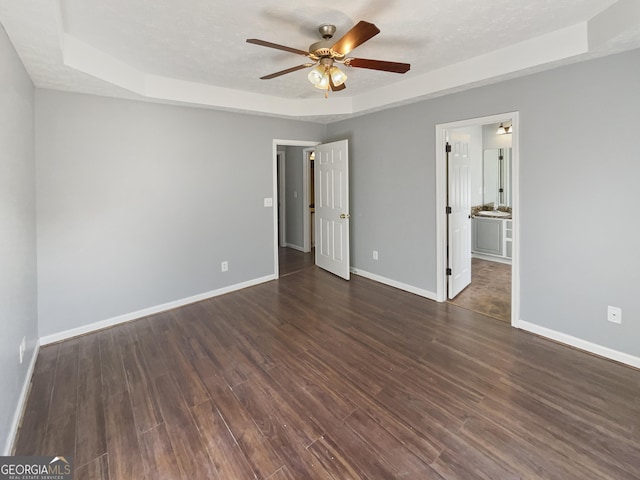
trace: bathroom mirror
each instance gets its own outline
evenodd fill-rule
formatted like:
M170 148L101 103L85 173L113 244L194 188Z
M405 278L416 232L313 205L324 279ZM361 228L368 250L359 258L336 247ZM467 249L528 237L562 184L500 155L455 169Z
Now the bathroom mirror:
M484 151L483 160L483 204L485 205L493 203L494 206L506 206L511 207L511 148L501 148L499 149L489 149Z

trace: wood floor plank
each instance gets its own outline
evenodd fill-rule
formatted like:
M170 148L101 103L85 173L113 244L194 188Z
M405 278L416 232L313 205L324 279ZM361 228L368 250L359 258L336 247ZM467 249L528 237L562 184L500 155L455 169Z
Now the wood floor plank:
M176 383L180 389L183 397L189 406L194 406L208 400L209 396L203 383L195 368L191 364L187 358L188 353L184 344L180 339L174 338L170 333L165 333L163 340L163 348L165 349L167 361L172 375Z
M60 456L68 456L75 459L76 433L76 415L73 413L64 417L59 417L54 420L50 420L47 426L47 434L43 443L42 451L43 455Z
M222 375L230 385L234 385L247 379L230 356L226 348L219 343L217 338L208 327L205 320L197 315L208 315L205 309L198 305L190 305L180 320L175 321L183 333L183 346L188 355L189 360L196 370L201 378L205 378L211 375Z
M574 381L567 385L565 377L559 377L551 375L537 369L532 369L520 375L510 374L505 381L517 385L522 389L535 392L548 402L557 405L578 418L590 418L605 430L615 432L622 436L630 436L633 425L638 425L638 414L640 410L631 410L622 404L620 398L611 398L607 401L610 396L609 392L605 392L597 385L587 386L579 380Z
M352 456L344 452L328 435L324 435L315 442L309 446L309 450L315 457L325 470L329 472L333 479L338 480L363 480L369 478L352 460Z
M464 390L458 388L452 396L446 390L448 386L448 382L437 377L429 379L429 372L421 370L416 370L399 377L399 381L389 385L375 397L379 400L383 400L390 405L393 399L408 406L417 406L426 415L451 432L455 432L460 429L468 417L472 407L478 404L474 399L465 401Z
M441 478L432 468L409 450L393 435L361 410L357 409L345 420L345 424L367 445L374 455L382 460L393 469L393 478Z
M49 422L71 415L75 415L75 411L77 404L78 370L79 344L78 340L72 340L67 343L60 345L51 401L49 416Z
M109 457L109 474L111 480L129 480L135 478L144 478L145 471L135 426L131 402L128 391L124 388L122 391L105 398L105 425L107 444L107 449Z
M281 468L282 464L273 448L261 432L252 418L235 396L229 387L215 382L211 382L210 378L205 380L208 389L213 403L245 456L257 478L264 479L271 475Z
M103 390L100 362L99 339L98 335L87 335L80 344L79 351L78 385L76 439L76 453L74 459L75 465L81 466L103 456L107 452L104 415Z
M118 394L127 389L127 384L122 359L120 346L114 341L113 334L113 330L119 328L117 327L103 330L97 333L100 352L100 362L104 396L108 396Z
M170 439L164 424L155 427L140 434L139 439L143 461L145 465L145 469L147 478L160 480L164 479L169 480L177 480L185 478L180 470Z
M122 360L127 382L127 388L131 400L133 416L138 433L146 432L158 426L162 421L157 398L153 389L152 381L146 369L146 365L137 343L130 343L127 348L122 351Z
M138 346L143 357L149 377L153 379L165 374L169 371L167 365L166 358L166 353L162 350L161 345L151 324L152 320L148 318L139 319L139 327L136 333L138 340Z
M207 450L194 422L191 418L186 423L166 428L175 456L177 462L185 479L202 479L213 480L217 479L224 480L220 475Z
M316 462L306 447L311 442L304 432L305 428L304 421L299 415L288 417L285 412L279 408L282 404L273 402L274 398L266 390L254 385L258 381L252 380L234 388L234 394L240 401L264 436L270 443L281 461L287 468L287 473L293 474L293 478L328 478L332 476Z
M28 400L17 437L14 449L14 454L23 456L44 455L43 445L46 438L46 432L55 376L51 371L44 370L43 372L32 377L30 390Z
M104 454L90 462L75 469L75 477L79 480L109 480L108 454Z
M432 468L436 471L444 478L448 480L468 480L472 479L491 480L499 479L502 480L523 480L527 478L516 469L514 469L495 458L488 455L484 452L477 450L474 446L459 438L454 436L450 436L447 442L447 447L432 465Z
M188 406L176 382L170 374L166 374L159 377L154 380L154 389L153 394L157 400L157 402L161 415L162 421L170 427L177 427L189 424L192 420Z
M636 468L633 464L638 454L637 446L627 438L604 433L591 423L570 418L560 409L556 409L537 400L524 392L506 387L492 391L477 407L476 411L487 420L492 421L504 428L514 437L526 438L537 445L536 450L551 448L560 455L573 459L586 467L600 478L630 479L635 477L634 472Z
M501 426L482 418L470 418L460 433L462 438L466 439L479 450L487 455L498 459L520 473L524 477L531 480L564 479L574 478L579 479L594 477L594 472L579 462L568 463L568 458L561 456L544 444L533 444L530 439L511 435ZM599 477L608 480L613 480L613 477Z
M302 382L297 382L296 377L283 365L270 370L269 374L278 385L277 389L281 392L287 392L299 411L305 412L310 421L314 423L320 431L324 432L341 424L343 419L349 412L333 410L331 403L325 404L321 399L306 391Z
M252 479L256 476L247 458L228 428L212 401L207 401L191 408L203 443L221 479Z
M312 266L272 281L46 347L40 351L14 452L21 455L74 454L78 479L172 478L314 480L419 478L454 480L487 479L640 480L640 372L546 340L448 303L440 304L355 275L350 283Z
M254 377L246 384L239 385L233 388L234 394L246 407L251 400L244 396L250 396L259 408L264 408L282 421L283 425L294 430L297 437L303 446L306 447L318 439L323 434L323 429L310 419L307 411L301 408L290 391L284 389L266 372L261 375ZM265 399L266 406L262 406L259 401L261 397Z
M282 467L282 468L266 479L267 480L296 480L301 477L295 477L291 475L286 467Z
M47 345L40 348L38 353L38 357L35 364L34 369L33 376L38 375L46 372L50 372L55 370L57 364L59 348L60 344Z

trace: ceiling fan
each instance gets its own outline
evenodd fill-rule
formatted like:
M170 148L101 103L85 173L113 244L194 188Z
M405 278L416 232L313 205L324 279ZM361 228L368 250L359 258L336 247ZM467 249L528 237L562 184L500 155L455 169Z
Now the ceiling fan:
M331 40L336 30L335 25L323 24L318 28L323 40L312 44L307 51L281 45L257 39L247 39L245 42L289 52L307 57L312 61L264 76L259 78L266 80L307 68L314 67L308 74L309 81L317 88L325 90L339 91L346 88L345 82L348 77L334 64L338 63L350 67L363 68L405 74L410 68L411 64L378 60L346 57L352 50L381 32L373 23L361 21L336 42Z

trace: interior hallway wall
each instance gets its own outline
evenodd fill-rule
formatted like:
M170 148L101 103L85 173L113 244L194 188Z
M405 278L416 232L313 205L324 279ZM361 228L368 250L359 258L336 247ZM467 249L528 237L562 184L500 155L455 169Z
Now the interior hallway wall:
M35 172L34 151L34 87L4 30L0 24L0 273L0 325L2 329L0 336L0 383L2 390L0 397L0 438L2 442L2 455L8 455L14 431L17 426L19 400L28 385L29 367L33 358L38 338L37 319ZM26 351L21 365L19 361L19 346L24 336L26 340Z
M286 238L287 244L302 249L304 245L303 199L303 149L307 147L297 146L286 146Z
M273 168L272 151L274 139L323 140L325 125L264 117L44 90L36 90L36 164L37 186L39 328L41 337L84 326L274 274L274 240L273 209L263 207L263 199L273 197ZM229 272L221 272L220 263L229 261Z

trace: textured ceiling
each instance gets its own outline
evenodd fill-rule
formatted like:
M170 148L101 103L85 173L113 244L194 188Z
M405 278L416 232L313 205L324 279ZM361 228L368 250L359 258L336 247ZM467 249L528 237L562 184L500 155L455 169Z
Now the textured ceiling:
M422 75L528 40L588 21L614 4L616 0L492 0L488 2L473 0L358 0L354 1L250 0L236 1L202 0L0 0L0 19L24 63L36 86L122 97L140 98L140 92L116 81L106 65L102 71L96 61L89 75L68 64L63 55L65 43L78 42L144 74L287 99L315 99L323 97L323 92L313 88L306 79L307 69L270 80L259 80L260 76L305 63L305 57L246 43L246 38L257 38L305 50L320 38L316 28L322 23L337 25L336 40L361 19L375 23L382 32L352 52L351 56L411 63L411 71L404 75L353 68L344 69L349 77L346 90L331 95L346 98L367 94L405 79Z

